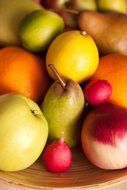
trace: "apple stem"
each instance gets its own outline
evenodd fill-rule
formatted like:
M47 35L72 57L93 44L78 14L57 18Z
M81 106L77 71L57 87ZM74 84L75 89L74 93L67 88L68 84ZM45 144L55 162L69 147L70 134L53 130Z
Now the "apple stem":
M37 115L38 111L36 110L32 110L32 113L35 115Z
M49 64L50 69L51 69L57 78L59 82L63 89L65 89L66 85L66 84L62 78L60 76L53 64Z

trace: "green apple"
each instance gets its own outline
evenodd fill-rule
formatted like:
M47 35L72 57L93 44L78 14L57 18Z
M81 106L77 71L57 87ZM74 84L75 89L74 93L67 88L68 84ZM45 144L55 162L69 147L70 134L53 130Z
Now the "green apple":
M22 95L15 93L8 93L10 94L5 94L0 96L0 170L7 171L16 171L24 169L28 167L34 163L38 158L43 150L44 147L46 143L48 135L48 124L44 116L39 107L35 102L28 98Z
M51 11L43 10L36 10L38 11L34 11L26 16L24 18L21 23L20 29L19 32L21 40L22 45L27 49L34 52L39 52L48 48L48 47L54 38L62 32L64 28L64 22L62 18L56 13Z

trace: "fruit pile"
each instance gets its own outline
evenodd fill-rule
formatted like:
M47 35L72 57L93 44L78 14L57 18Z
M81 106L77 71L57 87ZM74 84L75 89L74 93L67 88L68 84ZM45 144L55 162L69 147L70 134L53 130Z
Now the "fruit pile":
M35 0L24 0L20 1L16 0L1 0L0 3L0 86L0 170L7 171L15 171L22 170L29 167L40 157L45 168L51 172L63 172L68 170L73 163L73 148L81 146L85 156L95 165L104 169L119 169L127 167L127 63L127 24L126 20L127 2L123 0L117 0L113 1L105 0L85 0L65 0L61 1L57 0Z

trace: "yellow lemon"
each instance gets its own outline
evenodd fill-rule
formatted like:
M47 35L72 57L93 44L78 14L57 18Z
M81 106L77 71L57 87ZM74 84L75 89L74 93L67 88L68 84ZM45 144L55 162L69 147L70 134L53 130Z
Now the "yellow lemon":
M50 45L47 52L46 59L46 64L47 70L50 76L54 79L56 79L56 78L54 74L48 65L52 63L57 70L60 75L65 79L71 79L80 83L88 79L93 75L96 70L98 66L99 60L99 55L97 47L94 41L90 35L83 31L74 30L72 31L64 32L55 38Z

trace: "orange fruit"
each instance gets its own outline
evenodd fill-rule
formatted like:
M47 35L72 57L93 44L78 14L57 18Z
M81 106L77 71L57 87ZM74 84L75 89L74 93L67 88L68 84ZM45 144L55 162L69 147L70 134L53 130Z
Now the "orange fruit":
M3 94L11 92L17 92L22 94L32 99L37 102L40 102L43 98L49 87L50 83L50 79L48 75L46 70L44 61L39 57L27 51L22 48L14 46L10 46L0 50L0 94Z
M94 79L101 79L108 80L109 82L112 86L112 93L109 99L109 103L110 102L116 105L121 106L125 108L127 108L127 56L118 54L108 54L110 55L106 55L100 58L99 65L96 71L92 77L92 81Z

